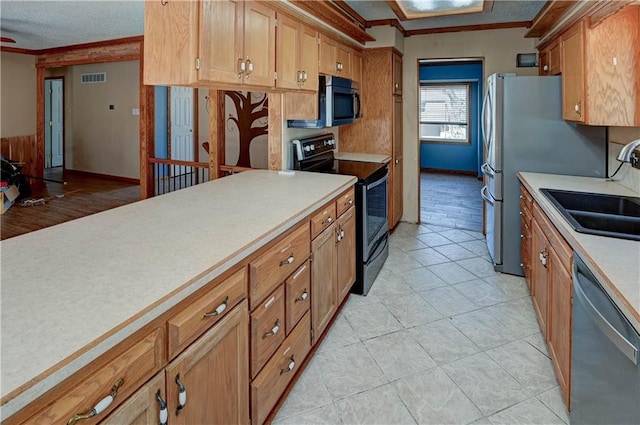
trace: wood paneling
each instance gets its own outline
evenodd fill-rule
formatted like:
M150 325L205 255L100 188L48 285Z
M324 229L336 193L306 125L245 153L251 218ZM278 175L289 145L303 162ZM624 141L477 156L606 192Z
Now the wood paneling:
M111 43L107 43L99 45L92 44L88 47L70 48L60 49L60 51L43 53L36 58L36 66L45 68L86 64L136 60L140 60L141 52L142 36L133 40L122 43L117 40Z
M20 163L21 170L21 174L35 176L37 157L38 152L36 148L36 139L35 135L25 135L27 136L4 137L0 139L1 147L1 153L4 158L12 161L16 161Z
M309 13L338 30L342 32L360 43L364 43L368 41L374 41L376 40L363 29L360 25L358 21L352 18L342 9L330 2L316 1L292 0L292 4Z
M531 26L531 21L518 21L514 22L511 22L488 24L458 26L435 28L431 28L412 30L406 30L406 37L417 35L434 34L456 32L478 31L483 30L505 29L514 28L525 28Z

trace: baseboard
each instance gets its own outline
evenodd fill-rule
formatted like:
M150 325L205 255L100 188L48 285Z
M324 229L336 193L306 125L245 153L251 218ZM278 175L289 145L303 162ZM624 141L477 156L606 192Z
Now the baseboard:
M130 178L121 176L117 176L90 172L77 170L63 169L63 175L67 175L71 174L79 176L82 176L98 178L109 180L122 182L137 185L141 184L139 179Z
M443 169L429 168L425 168L421 167L420 170L421 172L442 173L446 174L465 175L477 177L477 171L471 171L455 170Z

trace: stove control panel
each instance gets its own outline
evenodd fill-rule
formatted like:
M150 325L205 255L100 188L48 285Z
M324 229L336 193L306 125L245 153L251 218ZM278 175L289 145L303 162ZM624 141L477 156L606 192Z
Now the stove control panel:
M302 139L296 139L292 141L293 149L297 160L300 161L326 152L335 150L336 146L335 136L331 133L326 134Z

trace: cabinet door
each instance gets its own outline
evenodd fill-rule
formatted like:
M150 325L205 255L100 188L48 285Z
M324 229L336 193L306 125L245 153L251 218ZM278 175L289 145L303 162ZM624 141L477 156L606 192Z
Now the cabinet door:
M169 422L174 425L183 424L249 424L248 399L249 382L248 357L248 317L247 302L243 302L193 344L170 364L166 367L167 401L170 407ZM179 409L182 389L187 396L183 407Z
M335 222L311 242L312 252L312 274L311 278L312 318L313 343L318 340L337 310L336 279L336 265L337 259L335 241Z
M548 64L549 62L548 73L550 75L558 75L562 73L562 69L561 50L559 42L555 42L549 49L548 54Z
M549 75L549 59L548 50L544 50L539 52L538 57L539 71L538 71L540 76L545 76Z
M316 92L318 91L318 32L313 28L300 23L299 36L300 34L300 45L301 49L299 57L300 68L304 75L304 80L302 86L303 89L310 90ZM317 105L317 100L314 104Z
M563 119L580 122L585 122L584 81L584 26L583 22L579 22L571 31L571 32L563 37L561 45L561 52L563 67L562 91L563 97Z
M395 53L392 54L393 66L392 70L393 74L393 95L402 95L402 57Z
M550 353L567 408L570 409L570 380L571 350L572 320L572 277L562 264L561 260L554 249L550 249L549 313L549 333L548 337Z
M532 281L532 301L539 320L542 333L546 338L548 334L547 328L548 294L548 269L549 257L548 244L543 232L535 219L532 220L533 236L533 240L532 244L533 248Z
M338 43L336 52L337 68L337 75L344 78L351 78L352 74L352 49L342 44Z
M302 80L300 76L301 69L298 62L299 54L301 52L300 39L298 29L299 25L298 21L286 15L278 14L278 20L277 43L277 78L276 83L277 87L284 88L295 89L299 87Z
M166 402L165 380L164 371L162 371L130 397L119 407L110 414L100 425L141 425L157 423L162 423L161 418L161 404ZM165 404L163 415L167 413Z
M354 50L352 53L352 75L351 77L354 82L360 83L362 80L362 54L359 52Z
M244 56L246 68L244 74L244 83L269 87L274 87L275 67L275 37L276 33L275 28L275 11L263 2L245 2L244 23Z
M391 172L394 176L390 182L390 191L388 195L391 201L389 226L394 227L400 220L403 213L403 157L402 150L403 146L402 117L402 97L393 96L393 120L392 120L393 134L392 162Z
M243 34L244 6L242 2L230 0L208 0L201 3L200 31L200 80L205 81L211 81L223 83L241 83L242 79L240 64L243 57ZM194 3L192 2L172 2L176 3Z
M588 123L592 125L627 126L640 126L640 48L640 6L630 6L609 17L593 28L589 28L586 33L587 43L586 49L588 53L589 61L587 65L587 89Z
M159 0L145 1L144 39L144 67L143 74L144 84L151 85L177 85L194 83L198 78L198 72L196 68L196 58L198 58L198 24L197 20L199 2L178 1L174 2L163 2ZM215 0L210 3L220 3Z
M320 38L319 63L319 72L322 74L333 75L337 75L336 61L337 63L337 42L321 33Z
M337 230L337 241L336 245L337 251L337 305L339 306L349 292L355 280L355 259L356 255L355 250L356 231L355 224L355 208L351 207L348 211L343 214L338 220L336 224Z

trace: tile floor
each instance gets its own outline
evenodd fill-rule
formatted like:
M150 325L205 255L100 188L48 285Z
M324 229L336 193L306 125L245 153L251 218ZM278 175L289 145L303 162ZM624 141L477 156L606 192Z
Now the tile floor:
M446 226L463 229L478 231L482 231L482 199L480 193L482 186L482 181L472 176L446 173L430 172L422 172L420 183L420 219L422 223Z
M507 424L565 424L569 422L550 360L533 311L524 279L493 272L481 233L431 225L414 225L401 223L391 236L391 254L367 297L352 295L274 420L274 424Z

